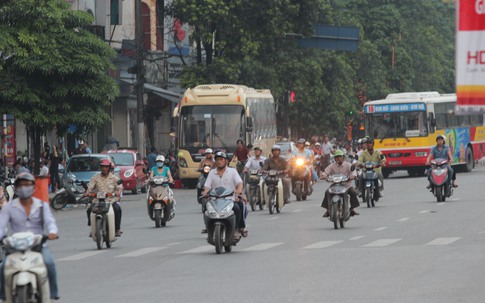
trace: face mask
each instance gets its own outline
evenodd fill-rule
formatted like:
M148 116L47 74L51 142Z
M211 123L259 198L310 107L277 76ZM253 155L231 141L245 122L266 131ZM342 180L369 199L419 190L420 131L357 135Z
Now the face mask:
M16 194L20 197L18 198L25 199L30 198L33 194L35 190L35 189L34 185L28 185L30 186L25 186L17 187L15 191L16 191Z
M164 164L160 162L157 162L156 166L157 164L157 168L158 166L160 168L164 166Z

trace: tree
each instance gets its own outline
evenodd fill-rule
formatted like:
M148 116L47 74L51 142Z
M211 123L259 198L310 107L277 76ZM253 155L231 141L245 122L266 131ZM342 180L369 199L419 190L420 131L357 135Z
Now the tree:
M64 0L2 0L0 4L0 84L0 112L11 114L26 124L32 135L34 146L34 156L38 163L40 152L40 136L44 131L56 128L61 135L70 124L75 124L79 130L91 131L109 119L106 109L118 94L118 87L114 79L109 76L109 70L113 68L111 61L115 54L106 43L84 28L92 24L94 18L86 12L69 10Z

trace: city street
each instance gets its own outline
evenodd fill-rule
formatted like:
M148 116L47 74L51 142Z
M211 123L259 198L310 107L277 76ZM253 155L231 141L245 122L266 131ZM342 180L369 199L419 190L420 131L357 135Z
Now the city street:
M426 177L411 178L401 171L385 180L385 195L375 208L369 209L363 204L358 210L360 214L347 222L345 229L334 230L332 221L322 218L323 210L320 205L328 183L322 181L316 184L314 194L306 201L297 203L292 195L292 203L284 207L280 214L271 215L266 211L250 212L247 222L250 236L241 240L231 253L217 255L200 232L203 227L203 218L195 198L197 191L185 189L173 190L177 202L175 218L163 228L156 229L147 214L144 194L132 195L126 192L122 202L123 214L122 228L124 235L116 241L110 249L98 250L94 241L88 237L85 208L80 207L54 212L60 231L60 240L48 242L56 260L62 302L308 302L484 302L485 291L482 283L485 270L485 205L481 190L485 176L485 167L477 167L470 173L457 173L458 187L452 197L443 203L437 203L433 195L426 190Z

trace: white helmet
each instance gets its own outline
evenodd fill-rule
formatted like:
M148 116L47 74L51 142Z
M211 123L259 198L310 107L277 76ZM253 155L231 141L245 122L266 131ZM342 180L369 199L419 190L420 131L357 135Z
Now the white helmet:
M158 155L156 158L156 162L160 162L158 161L162 162L165 162L165 157L162 155Z
M210 148L207 148L204 153L205 154L212 154L213 152L214 151Z
M275 144L274 146L273 144L272 151L275 150L280 150L281 152L281 147L280 146Z
M304 145L306 146L310 146L311 145L310 142L306 141Z

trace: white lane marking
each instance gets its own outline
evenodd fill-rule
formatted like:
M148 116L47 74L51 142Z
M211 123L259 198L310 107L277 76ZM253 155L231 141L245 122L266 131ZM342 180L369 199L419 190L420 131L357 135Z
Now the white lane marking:
M389 227L381 227L374 229L374 231L381 231L386 229Z
M91 251L85 252L70 256L62 258L56 261L75 261L90 257L103 253L105 250L101 251Z
M280 217L276 216L269 219L270 220L274 220L279 218Z
M441 238L437 238L425 244L428 245L447 245L452 243L460 239L460 237L445 237Z
M275 242L273 243L263 243L247 248L243 249L243 251L260 251L275 247L283 244L283 242Z
M292 212L297 213L297 212L301 212L303 210L301 209L295 209L297 210L293 210Z
M444 202L440 202L436 204L439 206L441 206L445 204Z
M424 210L417 212L420 214L424 214L430 211L429 208L428 210Z
M137 250L124 254L116 256L117 257L138 257L147 254L155 252L167 248L165 247L146 247L148 248L144 248Z
M165 246L172 246L177 245L182 243L180 242L173 242L175 243L170 243Z
M390 245L399 241L401 241L401 239L380 239L369 243L363 246L366 247L381 247Z
M329 247L336 244L343 242L344 241L321 241L314 243L310 245L303 247L303 249L316 249Z
M361 235L360 236L356 236L349 239L350 240L356 240L364 238L366 236Z
M202 246L191 249L181 252L180 253L180 254L189 253L196 253L207 252L214 249L214 247L210 245L206 245Z
M406 217L402 218L396 221L400 222L404 222L410 219L409 217Z

